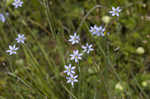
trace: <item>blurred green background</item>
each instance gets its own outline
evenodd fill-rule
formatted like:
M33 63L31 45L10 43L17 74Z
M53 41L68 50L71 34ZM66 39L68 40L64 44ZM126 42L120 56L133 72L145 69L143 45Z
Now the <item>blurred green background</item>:
M24 2L23 7L15 9L12 5L13 0L0 0L0 13L4 14L6 18L6 22L4 23L0 22L0 99L150 99L150 26L150 0L23 0ZM85 55L82 60L77 66L81 68L81 72L76 71L79 76L79 82L74 84L76 85L73 89L71 85L66 83L65 74L63 74L64 69L64 65L71 63L77 65L69 59L69 56L75 48L81 50L81 45L72 46L68 41L70 35L77 31L80 36L82 46L87 42L93 44L95 50L89 55ZM19 46L19 50L16 55L9 56L5 51L8 50L8 46L16 43L15 39L18 33L25 34L26 38L25 44ZM96 37L92 36L88 29L95 24L99 26L101 25L105 26L107 32L111 32L109 36L101 37ZM113 17L107 12L111 10L112 6L120 6L122 10L119 17ZM110 20L105 20L106 16L109 16ZM7 17L6 13L10 13ZM103 7L99 7L100 4Z

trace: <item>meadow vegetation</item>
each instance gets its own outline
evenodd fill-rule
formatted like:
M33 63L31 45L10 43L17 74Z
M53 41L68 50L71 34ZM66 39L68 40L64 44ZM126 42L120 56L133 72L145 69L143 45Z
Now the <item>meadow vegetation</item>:
M3 13L6 19L5 22L0 21L0 99L150 99L150 26L150 0L22 0L23 4L22 7L15 8L12 4L14 0L0 0L0 13ZM81 55L82 59L77 62L70 60L70 54L73 54L73 50L79 50L80 54L83 51L81 46L87 43L92 44L93 51L88 54ZM64 73L65 67L63 66L71 64L76 67L75 72L78 77L78 82L75 82L73 86L69 83L67 83L66 74ZM90 31L90 27L95 25L105 27L104 36L94 36ZM80 43L72 45L72 43L68 41L75 31L80 38ZM5 51L9 49L9 45L15 45L19 48L16 54L10 55ZM118 16L113 16L108 12L112 10L112 6L119 7L122 9ZM26 38L24 44L18 44L16 40L18 34L23 34Z

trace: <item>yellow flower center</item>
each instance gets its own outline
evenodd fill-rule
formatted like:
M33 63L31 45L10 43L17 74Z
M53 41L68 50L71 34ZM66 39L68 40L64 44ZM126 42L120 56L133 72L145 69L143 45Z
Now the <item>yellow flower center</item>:
M108 34L106 33L108 32L104 32L104 35Z
M75 78L71 78L72 82L74 79Z
M78 56L75 56L75 58L78 58Z
M71 68L69 68L69 73L71 70Z

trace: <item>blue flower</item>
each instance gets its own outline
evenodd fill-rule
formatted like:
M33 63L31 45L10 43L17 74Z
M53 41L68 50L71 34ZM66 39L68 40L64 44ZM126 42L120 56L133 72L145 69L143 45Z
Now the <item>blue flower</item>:
M83 58L80 56L84 55L81 53L80 54L78 50L74 50L73 52L74 53L69 56L71 56L71 60L75 60L76 64L77 63L79 59L80 60Z
M100 36L104 36L105 28L101 27L103 26L97 27L95 24L94 27L90 27L90 30L89 30L93 35Z
M0 21L4 23L6 20L5 16L1 13L0 14Z
M23 43L24 45L24 40L27 38L23 35L25 34L18 34L18 38L16 38L17 43Z
M72 86L74 86L74 83L79 81L77 80L78 76L78 75L75 76L71 75L69 76L71 77L66 77L67 81L67 83L71 83Z
M68 76L75 74L74 69L75 71L75 66L72 67L70 63L69 66L65 65L65 69L66 69L64 72L65 74L66 72Z
M95 49L92 48L92 44L89 45L87 42L85 46L84 45L82 46L83 52L87 53L88 54Z
M20 48L17 47L16 49L16 45L11 46L10 44L9 47L10 50L5 51L10 54L8 55L16 54L16 51Z
M112 7L112 11L109 11L110 14L112 14L112 16L119 16L119 14L121 11L120 7L114 8L116 7Z
M22 7L23 1L19 0L14 0L14 2L12 4L15 8Z
M98 34L97 33L97 28L98 28L95 24L94 27L91 26L89 31L94 35Z
M105 28L104 28L101 26L97 28L97 36L104 36Z
M70 39L68 41L72 43L72 45L76 44L77 42L78 44L80 40L79 35L78 36L76 32L75 31L74 35L70 35Z

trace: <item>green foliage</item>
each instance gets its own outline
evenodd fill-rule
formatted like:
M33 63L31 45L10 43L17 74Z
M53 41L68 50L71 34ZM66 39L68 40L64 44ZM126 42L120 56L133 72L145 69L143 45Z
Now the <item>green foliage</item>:
M150 17L148 12L150 11L150 1L142 0L132 0L132 2L129 0L61 0L25 0L22 8L15 9L11 4L14 0L3 0L0 4L1 7L0 12L4 13L9 12L5 23L0 22L0 72L0 99L24 99L149 99L150 95L150 49L150 27ZM69 84L66 83L65 74L63 73L65 64L72 63L69 58L70 53L72 53L73 49L77 49L81 50L81 46L87 42L94 44L94 51L88 55L85 55L78 65L75 64L77 69L81 69L76 71L79 75L79 82L75 84L74 88ZM27 38L25 44L21 45L17 55L8 56L6 52L9 45L15 44L15 39L18 33L23 33ZM104 37L93 37L89 31L89 27L95 24L99 25L104 24L107 32L110 32L110 35ZM108 11L110 11L112 6L119 6L123 9L119 17L112 17L109 23L105 24L102 20L102 16L110 16ZM82 44L73 46L68 42L69 36L76 32L80 35L81 43ZM144 54L138 54L136 50L141 46L144 50Z

